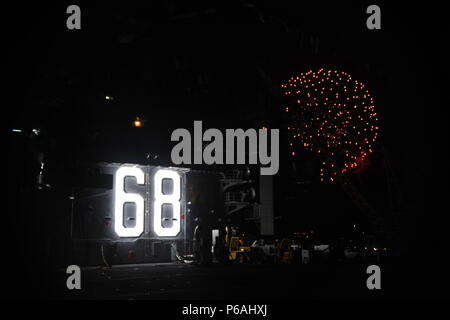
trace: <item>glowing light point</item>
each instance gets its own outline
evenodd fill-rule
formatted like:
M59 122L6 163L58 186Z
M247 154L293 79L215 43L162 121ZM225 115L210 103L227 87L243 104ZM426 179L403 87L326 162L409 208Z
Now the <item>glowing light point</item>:
M138 117L137 116L133 123L133 126L137 128L143 127L142 126L142 122L140 118Z

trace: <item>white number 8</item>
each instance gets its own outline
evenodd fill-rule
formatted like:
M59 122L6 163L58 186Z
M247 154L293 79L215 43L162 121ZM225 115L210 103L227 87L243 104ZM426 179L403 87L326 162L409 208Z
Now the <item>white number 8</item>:
M180 175L176 171L161 169L156 172L154 176L154 211L153 209L154 214L153 218L154 224L154 232L159 236L169 237L170 236L175 236L181 231L181 223L180 219L181 209L180 203L181 193L180 187L181 183ZM171 227L163 227L162 222L162 209L164 204L168 204L172 205L173 218L172 219L173 222ZM162 189L163 181L165 178L173 181L173 192L170 194L164 194Z

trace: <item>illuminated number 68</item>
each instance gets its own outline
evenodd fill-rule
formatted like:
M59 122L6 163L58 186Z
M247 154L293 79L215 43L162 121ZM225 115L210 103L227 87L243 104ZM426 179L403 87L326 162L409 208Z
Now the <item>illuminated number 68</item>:
M144 200L141 195L132 193L126 193L124 187L125 177L132 176L136 178L138 184L144 184L145 180L145 174L139 167L128 167L124 166L119 168L116 172L115 177L115 204L114 227L116 234L120 237L137 237L141 235L144 230ZM135 203L136 209L136 223L134 227L125 227L124 222L124 207L125 203Z
M181 196L180 187L181 183L180 176L176 171L161 169L156 172L154 176L154 198L155 196L154 205L154 232L159 236L176 236L181 230L180 219L181 208L180 203ZM172 205L173 219L172 218L173 223L171 227L163 227L162 222L162 212L164 204ZM172 180L173 184L173 192L170 194L164 194L162 186L164 179Z

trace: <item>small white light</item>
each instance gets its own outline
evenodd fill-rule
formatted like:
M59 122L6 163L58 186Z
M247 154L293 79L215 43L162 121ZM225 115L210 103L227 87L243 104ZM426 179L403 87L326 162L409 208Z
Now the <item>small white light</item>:
M20 133L23 131L20 129L12 129L12 132Z

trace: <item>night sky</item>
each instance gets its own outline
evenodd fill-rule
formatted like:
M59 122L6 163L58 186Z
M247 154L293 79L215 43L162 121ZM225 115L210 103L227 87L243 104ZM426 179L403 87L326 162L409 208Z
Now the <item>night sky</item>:
M82 4L82 29L67 30L65 10L70 3L64 1L52 6L39 3L7 6L3 11L5 64L6 96L2 105L9 143L8 160L15 169L30 166L26 138L11 134L13 128L42 130L37 143L45 150L53 184L63 186L66 180L64 174L81 164L102 161L146 164L147 153L160 155L153 164L170 165L170 133L177 128L186 128L193 132L193 120L203 120L203 128L281 128L280 150L281 166L275 181L277 227L281 234L314 229L326 237L343 235L354 222L370 230L369 224L338 186L316 183L317 166L313 157L306 153L293 159L289 154L281 107L284 102L279 86L293 75L322 67L346 71L365 83L373 94L380 117L380 140L366 168L355 174L356 183L372 204L389 218L392 207L386 182L385 153L394 173L399 191L394 210L401 213L402 239L408 248L441 242L423 236L423 230L434 230L443 211L435 200L442 199L448 189L448 112L438 99L442 92L437 78L445 66L439 48L445 37L433 14L441 9L432 6L382 4L382 29L370 31L365 27L367 3L341 2L334 3L291 1L227 1L226 5L213 4L207 1L124 4ZM24 173L13 185L18 191L28 180ZM144 128L131 127L136 116L144 120ZM445 181L446 188L441 188L436 180ZM300 169L292 171L293 163Z

